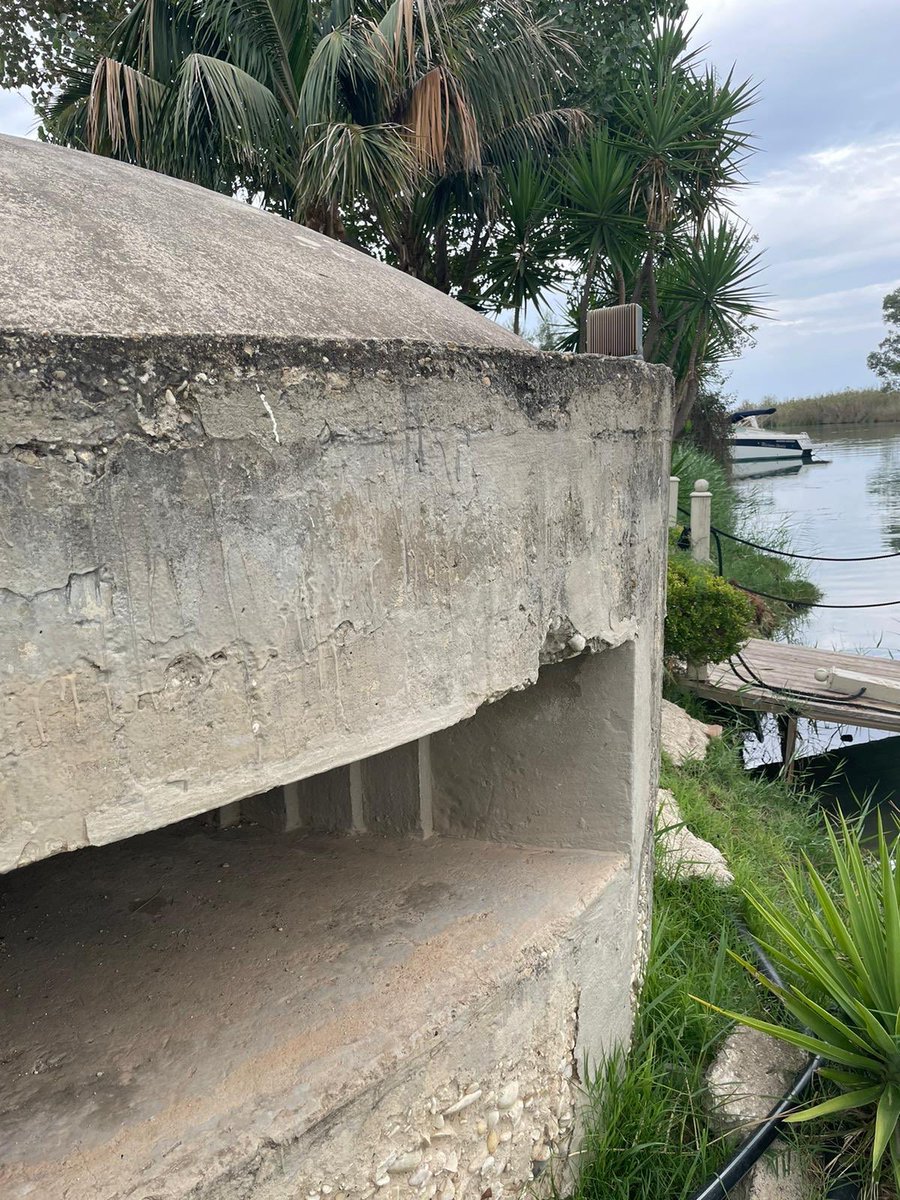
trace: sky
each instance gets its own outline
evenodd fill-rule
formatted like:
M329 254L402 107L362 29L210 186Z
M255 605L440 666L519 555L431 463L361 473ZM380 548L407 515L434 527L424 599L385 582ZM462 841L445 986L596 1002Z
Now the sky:
M738 77L753 76L761 95L748 120L759 149L747 168L749 182L738 198L737 209L757 233L767 268L762 278L772 319L759 324L756 345L728 368L728 388L748 406L769 395L780 399L878 383L866 366L866 356L885 333L880 310L884 294L900 284L900 0L689 0L691 19L697 21L696 40L707 45L706 58L723 72L735 66ZM0 132L28 136L36 122L25 97L0 90Z
M738 209L758 235L767 268L762 278L773 320L760 323L756 346L731 367L729 387L747 404L769 395L780 399L878 383L866 366L866 356L885 334L880 308L884 293L900 285L900 0L690 0L690 14L698 23L695 38L708 46L706 57L723 72L735 64L738 77L752 76L759 83L760 97L748 120L759 149L746 170L751 184L738 196Z

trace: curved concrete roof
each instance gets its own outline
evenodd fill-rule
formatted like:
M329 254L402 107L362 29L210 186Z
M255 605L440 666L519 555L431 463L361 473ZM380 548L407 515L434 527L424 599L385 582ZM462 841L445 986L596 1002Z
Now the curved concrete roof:
M532 349L523 340L427 285L309 229L197 186L90 154L23 139L0 136L0 331L126 336L161 334L255 335L277 337L411 340L483 348Z

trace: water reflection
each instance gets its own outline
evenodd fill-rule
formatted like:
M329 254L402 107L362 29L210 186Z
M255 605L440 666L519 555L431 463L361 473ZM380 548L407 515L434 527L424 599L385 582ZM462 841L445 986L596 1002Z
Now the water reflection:
M746 462L736 462L731 465L731 475L733 480L764 479L784 475L797 475L807 466L812 465L799 460L773 466L771 462L750 460Z

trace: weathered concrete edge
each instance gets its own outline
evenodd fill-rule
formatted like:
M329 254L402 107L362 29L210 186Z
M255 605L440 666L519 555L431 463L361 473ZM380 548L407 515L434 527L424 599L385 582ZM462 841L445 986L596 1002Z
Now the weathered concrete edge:
M581 438L597 438L615 443L645 440L659 451L670 422L671 377L666 369L619 359L453 349L434 357L431 345L296 339L122 338L35 337L6 339L6 374L0 372L0 406L11 401L13 459L22 447L36 467L40 459L62 471L87 472L81 482L89 488L105 462L98 453L96 471L85 468L76 454L86 446L105 452L137 443L150 453L182 452L215 441L251 440L280 442L275 423L276 394L285 401L278 413L282 451L317 440L379 440L389 433L413 431L429 421L473 435L521 431L524 419L540 431L562 429ZM266 787L296 780L456 723L486 704L534 682L542 659L537 646L527 670L503 681L503 686L431 712L427 723L394 730L389 740L375 736L341 759L312 756L284 761L263 781ZM162 824L260 790L259 774L247 770L196 806L163 804ZM638 634L636 614L612 626L584 630L592 651L619 645ZM475 384L484 395L460 413L453 405L453 384L463 391ZM89 841L99 845L129 832L109 832L97 813ZM333 409L347 424L342 428L321 427L323 413ZM137 788L145 803L157 798L157 785ZM385 411L365 401L396 394ZM59 428L71 435L68 443L59 440Z
M88 445L126 434L146 437L148 424L169 390L182 401L186 383L190 392L203 392L216 368L254 377L294 371L294 379L282 380L286 388L297 382L296 371L309 372L331 390L340 374L355 382L367 376L383 384L403 380L408 395L410 381L449 381L461 377L477 378L500 399L509 399L540 428L556 428L568 418L574 404L601 387L617 389L619 404L602 406L603 432L664 432L671 428L671 374L666 367L632 359L550 353L525 354L507 349L473 349L451 344L439 348L428 342L326 339L152 335L132 338L24 333L0 330L0 447L54 441L54 431L45 428L21 402L38 399L72 421L72 391L87 392L94 402L109 401L109 417L85 430L76 444ZM115 370L147 363L154 369L120 379L111 377ZM367 422L368 426L385 432L384 419Z

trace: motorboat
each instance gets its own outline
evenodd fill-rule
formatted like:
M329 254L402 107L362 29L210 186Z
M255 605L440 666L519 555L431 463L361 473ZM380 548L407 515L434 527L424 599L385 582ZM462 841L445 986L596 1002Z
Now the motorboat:
M758 417L771 415L777 411L774 407L762 409L737 411L729 415L733 426L730 435L730 446L732 461L739 462L770 460L784 460L811 461L815 447L807 432L793 433L761 428L758 422Z

